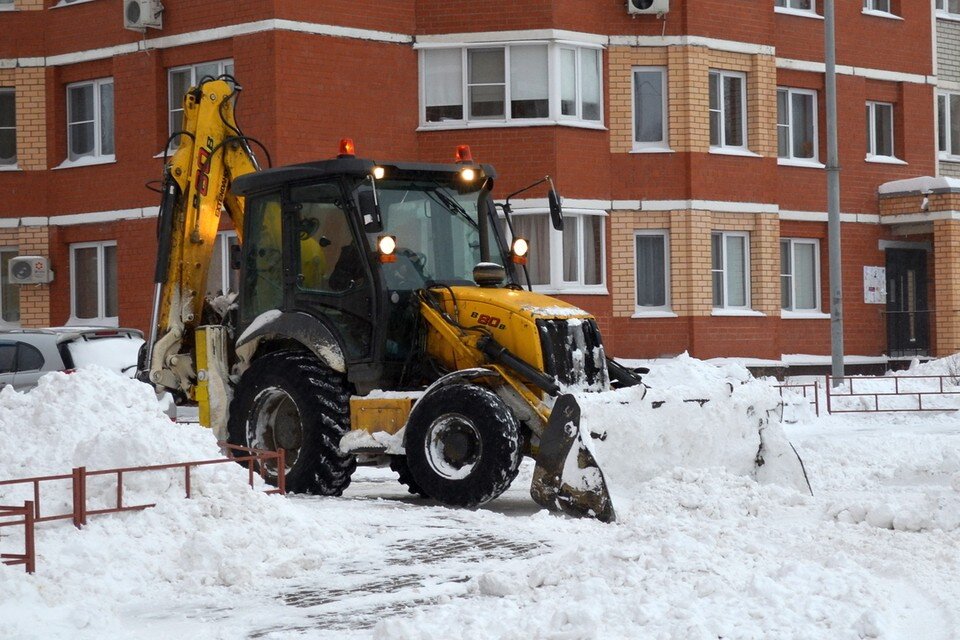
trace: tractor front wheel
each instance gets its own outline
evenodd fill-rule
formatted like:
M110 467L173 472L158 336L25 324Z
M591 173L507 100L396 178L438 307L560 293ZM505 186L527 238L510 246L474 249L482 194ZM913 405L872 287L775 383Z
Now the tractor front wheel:
M469 507L480 505L497 497L507 489L517 474L522 456L522 441L519 424L510 410L497 395L487 388L465 383L458 383L438 389L421 399L414 408L407 425L405 446L407 467L418 488L427 496L449 505Z

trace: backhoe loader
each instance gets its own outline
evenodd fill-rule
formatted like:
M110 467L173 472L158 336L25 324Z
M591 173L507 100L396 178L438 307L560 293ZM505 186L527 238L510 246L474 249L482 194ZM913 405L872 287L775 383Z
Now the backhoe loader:
M165 166L158 229L158 256L151 335L141 359L141 378L200 406L200 419L221 440L250 447L285 450L288 490L338 496L347 486L357 462L389 463L412 492L452 505L476 506L495 498L510 485L525 454L537 461L531 493L540 505L578 515L612 521L615 513L599 467L580 433L578 403L565 391L574 388L609 389L611 373L594 318L572 305L521 288L527 241L518 237L509 245L510 216L498 212L491 195L496 174L491 166L474 162L467 147L457 148L455 164L379 161L357 158L352 141L343 140L337 158L263 170L235 120L234 107L240 87L232 77L207 78L185 95L180 145ZM223 209L236 227L239 244L231 255L231 266L240 270L240 293L221 317L204 297L208 266ZM550 184L549 198L554 226L562 226L560 200ZM640 384L637 374L612 364L619 384ZM564 467L578 468L575 483L564 482Z
M381 161L358 158L351 140L342 140L337 158L261 170L248 138L237 126L234 109L240 87L232 77L206 78L185 95L180 145L165 166L158 226L158 257L151 334L141 358L140 378L199 406L201 424L211 427L218 440L259 449L285 450L287 490L340 496L358 463L390 464L410 491L446 504L473 507L499 496L516 477L523 455L536 461L530 495L543 507L610 522L616 517L605 478L579 426L580 407L571 392L642 384L640 375L607 359L595 318L574 306L523 288L528 241L513 234L509 207L493 203L494 168L474 162L467 147L458 147L453 164ZM238 296L225 305L205 302L206 277L222 210L230 216L239 238L229 260L241 275ZM547 185L552 225L562 228L561 202L548 177L530 186Z

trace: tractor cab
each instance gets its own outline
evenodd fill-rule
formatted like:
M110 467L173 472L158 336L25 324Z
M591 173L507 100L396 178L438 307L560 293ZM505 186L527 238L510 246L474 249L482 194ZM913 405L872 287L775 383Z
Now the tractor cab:
M267 314L298 312L324 325L341 348L350 380L360 388L378 386L398 387L410 382L411 361L420 349L417 292L428 286L475 286L474 272L478 265L494 264L506 269L495 284L514 282L518 279L490 194L495 174L491 166L475 164L463 150L457 164L382 163L354 157L351 143L344 143L336 159L265 170L239 177L232 183L233 194L247 197L239 261L241 272L239 331L243 331Z

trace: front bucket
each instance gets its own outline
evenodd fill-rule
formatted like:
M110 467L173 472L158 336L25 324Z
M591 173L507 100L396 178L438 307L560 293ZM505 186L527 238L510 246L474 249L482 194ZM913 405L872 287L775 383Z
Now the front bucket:
M531 488L531 495L538 504L552 510L559 510L576 517L592 517L604 522L615 521L615 513L604 476L595 458L583 440L580 429L580 407L572 395L564 394L557 398L540 442Z

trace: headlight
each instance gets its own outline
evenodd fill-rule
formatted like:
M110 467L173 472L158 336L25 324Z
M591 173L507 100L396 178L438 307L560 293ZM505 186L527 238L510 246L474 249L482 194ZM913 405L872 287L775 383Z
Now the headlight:
M522 265L527 263L527 256L529 249L529 242L524 238L518 237L513 240L511 248L511 258L513 262Z
M380 263L396 262L396 255L394 254L396 247L396 240L395 236L387 235L378 236L377 247L379 254Z

